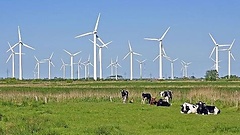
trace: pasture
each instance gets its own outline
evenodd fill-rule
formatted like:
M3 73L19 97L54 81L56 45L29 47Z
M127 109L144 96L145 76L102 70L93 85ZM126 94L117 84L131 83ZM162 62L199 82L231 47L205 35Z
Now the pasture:
M160 134L173 135L178 134L182 135L191 134L240 134L240 126L238 123L240 119L239 101L240 83L232 81L231 82L223 81L210 82L200 81L99 81L95 82L89 81L36 81L4 81L0 82L0 134L91 134L95 135L120 134ZM210 115L206 116L191 114L180 114L180 105L185 101L194 103L201 100L209 104L215 104L222 112L218 115ZM158 98L158 91L170 89L174 92L172 106L170 107L158 107L145 104L141 104L141 92L149 92ZM134 98L134 103L123 104L121 100L120 89L129 89L129 99ZM112 102L109 101L111 96Z

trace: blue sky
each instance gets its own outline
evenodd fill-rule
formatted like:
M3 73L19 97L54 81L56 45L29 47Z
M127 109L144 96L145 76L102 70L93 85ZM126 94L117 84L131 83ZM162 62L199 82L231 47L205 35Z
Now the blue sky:
M66 63L70 63L70 57L63 49L73 53L79 51L83 51L73 59L76 63L81 57L83 61L87 60L89 53L91 57L93 63L93 44L87 39L92 39L92 36L76 39L73 37L86 32L92 31L95 25L98 14L101 13L101 16L98 29L98 33L105 42L113 41L108 47L102 50L103 56L103 77L107 77L110 73L110 69L105 68L109 65L111 58L115 60L118 55L121 68L117 71L128 79L130 76L130 58L122 60L124 56L128 53L128 40L130 41L134 52L142 53L142 56L134 56L133 69L134 67L133 78L139 78L139 65L135 59L141 60L146 59L143 70L143 77L150 77L159 78L159 65L158 61L153 62L153 60L158 54L159 47L157 42L144 40L145 37L160 38L167 28L171 27L163 42L166 53L172 58L179 58L174 64L175 77L182 77L181 65L180 61L183 60L191 63L188 68L188 75L193 75L197 77L204 77L206 71L212 68L213 63L209 56L214 45L208 34L210 32L219 44L231 43L233 39L236 39L232 52L236 60L232 62L231 70L232 74L240 76L240 49L239 45L240 35L240 20L239 13L240 1L236 0L225 0L221 1L217 0L206 1L172 0L168 1L158 0L147 1L145 0L131 1L123 0L119 1L115 0L107 1L92 0L86 1L73 0L69 1L50 0L32 1L23 1L5 0L0 2L1 7L0 12L1 21L0 26L0 77L7 77L7 70L9 71L8 76L11 76L11 61L5 63L10 53L5 53L8 49L7 41L12 45L18 42L17 27L20 26L22 38L23 42L35 48L34 51L23 47L24 56L23 57L23 78L33 78L33 71L36 63L34 55L39 59L48 58L54 51L53 62L55 66L52 69L52 77L62 77L62 71L60 70L61 64L61 57ZM228 70L227 66L228 60L227 52L220 52L219 59L221 59L219 72L220 76L226 76ZM163 77L170 77L170 62L165 59L163 61ZM40 65L40 78L48 78L48 63ZM16 56L15 65L15 72L17 78L18 76L18 56ZM70 68L67 68L67 77L70 78ZM74 69L75 73L73 78L76 78L77 67L75 65ZM81 77L84 77L84 68L81 71ZM93 67L89 73L93 76ZM17 53L18 48L14 49ZM97 66L97 74L99 74Z

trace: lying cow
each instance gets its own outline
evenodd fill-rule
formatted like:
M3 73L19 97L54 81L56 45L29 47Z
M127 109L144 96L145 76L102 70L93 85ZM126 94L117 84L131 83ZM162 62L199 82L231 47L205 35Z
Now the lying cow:
M165 106L169 107L171 104L169 102L162 100L164 99L159 99L158 103L157 101L157 106Z
M181 111L179 112L186 114L194 113L197 114L198 105L196 105L188 103L187 104L186 102L182 104L181 107Z
M126 102L128 99L128 91L124 89L122 90L121 91L121 92L123 103L127 103Z
M215 106L210 106L205 104L204 102L200 101L196 104L198 105L197 113L200 114L205 115L212 114L216 115L220 113L220 110Z
M151 94L149 93L142 93L142 104L144 104L146 103L147 100L150 105L151 98Z
M167 101L168 102L172 101L172 96L173 92L170 90L164 90L166 91L162 91L159 93L161 97Z

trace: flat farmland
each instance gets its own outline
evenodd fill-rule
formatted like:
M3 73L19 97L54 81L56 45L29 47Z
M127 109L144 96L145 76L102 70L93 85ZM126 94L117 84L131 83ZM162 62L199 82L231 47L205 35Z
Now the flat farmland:
M96 81L34 81L20 81L15 80L11 81L4 81L0 82L0 134L91 134L95 135L122 134L160 134L173 135L178 134L182 135L191 134L240 134L240 127L239 123L240 117L239 102L240 82L229 81L204 82L206 81ZM218 115L210 115L206 116L193 114L186 115L180 113L180 105L184 102L189 102L194 103L200 100L210 104L216 105L222 112ZM158 94L161 90L165 90L170 88L173 92L173 99L172 106L168 107L159 107L145 104L141 104L141 92L149 92L155 97L160 98ZM123 104L121 101L120 89L129 89L129 99L134 99L134 103L129 103Z

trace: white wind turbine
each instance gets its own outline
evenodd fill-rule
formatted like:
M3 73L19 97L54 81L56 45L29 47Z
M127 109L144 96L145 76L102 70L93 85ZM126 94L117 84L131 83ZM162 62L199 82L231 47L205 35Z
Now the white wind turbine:
M8 52L11 48L12 49L18 45L19 45L19 80L22 80L22 46L24 46L33 50L35 50L35 49L26 44L22 42L20 30L19 25L18 27L18 33L19 41L8 50Z
M49 67L48 68L49 72L48 70L49 76L48 74L48 79L51 79L51 64L54 68L55 66L52 61L51 59L52 59L54 53L52 53L50 57L47 59L43 59L46 61L48 61L48 65Z
M72 54L66 50L64 48L64 51L70 55L70 59L71 73L71 79L73 79L73 74L74 72L73 69L74 71L73 66L73 57L82 52L80 51L76 53Z
M88 79L90 75L89 70L89 65L93 66L93 65L90 61L90 54L87 60L88 61L83 62L82 64L84 65L85 69L85 80L87 77L88 75Z
M141 55L141 54L134 52L133 51L129 41L128 40L129 47L129 51L125 56L123 59L123 60L127 58L126 57L130 55L130 80L134 79L133 78L133 55Z
M215 45L215 46L212 51L209 57L210 58L215 50L216 55L215 58L216 66L215 67L217 72L219 72L219 59L218 61L219 57L219 47L230 46L228 45L219 45L215 40L211 34L209 32L209 35L214 43Z
M143 38L146 40L158 41L159 43L159 55L155 58L156 60L159 56L159 79L162 79L162 58L164 55L163 45L162 42L164 38L168 31L169 31L170 27L168 27L168 28L162 36L162 37L158 39L156 38Z
M15 78L15 64L14 66L15 59L15 55L20 53L16 53L12 48L9 42L8 43L9 47L11 51L11 53L8 58L6 62L7 63L10 59L12 56L12 78ZM7 52L8 52L8 51L7 50Z
M232 43L228 49L221 49L224 51L228 51L228 77L230 80L231 70L231 56L234 61L235 59L231 51L231 49L235 41L235 38Z
M94 61L93 65L94 69L94 76L93 76L95 81L96 79L97 81L97 70L96 72L97 65L96 58L97 60L96 52L96 48L97 40L96 42L97 38L103 45L105 43L98 37L97 32L98 25L100 17L100 13L99 13L96 24L95 23L95 27L93 31L91 32L85 33L77 36L74 38L78 38L83 37L89 35L93 35L94 48L93 51L94 51L93 53L94 57Z
M95 44L98 46L99 50L99 65L100 63L99 67L99 71L100 79L102 79L102 48L107 47L105 48L109 48L106 46L112 42L112 41L109 42L105 44L101 45ZM91 39L90 41L93 43L94 43Z
M186 62L182 60L181 63L183 67L182 66L183 73L183 77L188 77L188 72L187 69L189 64L190 66L191 62L186 63Z
M169 57L167 57L167 61L168 59L171 63L171 79L174 79L174 62L179 58L173 59L172 59Z
M121 67L121 66L118 62L118 55L116 59L116 60L113 64L113 65L115 68L115 79L118 80L118 66Z
M63 68L63 79L67 78L66 77L66 66L69 66L69 64L64 63L64 62L61 58L62 64L62 65L60 69L61 71Z
M77 64L78 70L77 69L78 73L78 79L80 79L80 67L82 70L81 63L82 65L81 61L81 57L78 62L74 64Z
M140 79L142 79L142 65L146 60L147 59L140 61L141 60L136 60L139 64L140 75Z
M37 79L40 79L40 65L41 63L45 63L45 61L39 61L35 55L34 58L35 58L37 62L35 66L35 70L37 67L37 73L36 71L37 75Z
M106 67L108 68L111 67L110 72L111 70L110 75L111 77L113 74L113 69L114 63L111 58L110 64Z

